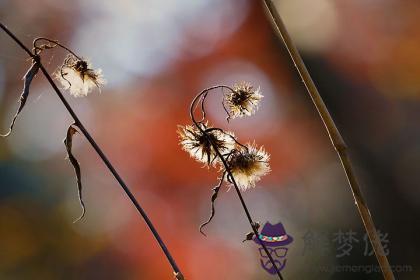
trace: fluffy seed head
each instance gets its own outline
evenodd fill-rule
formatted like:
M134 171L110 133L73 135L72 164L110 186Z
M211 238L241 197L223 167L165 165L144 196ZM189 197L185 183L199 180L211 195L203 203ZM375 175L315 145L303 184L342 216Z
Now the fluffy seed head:
M233 133L223 131L219 129L215 129L202 123L200 126L207 134L209 138L204 134L195 126L188 125L186 126L178 126L178 133L182 149L189 153L191 157L210 166L211 165L215 165L218 161L216 152L211 143L214 143L222 154L229 152L234 148L235 144Z
M258 150L255 144L246 144L247 149L243 148L240 150L235 150L228 159L228 165L235 180L239 188L243 191L245 191L250 188L255 187L256 182L258 182L261 178L263 176L270 172L269 160L269 156L261 146Z
M55 73L55 77L57 78L64 88L69 90L71 95L75 97L86 96L92 89L96 87L99 89L106 82L103 77L101 69L93 69L91 64L87 60L79 59L72 55L69 55L65 60L63 64L59 70Z
M255 89L250 83L243 82L235 84L232 91L225 93L225 102L227 106L229 113L229 117L232 118L247 116L252 116L258 108L259 103L263 95L261 95L259 88Z

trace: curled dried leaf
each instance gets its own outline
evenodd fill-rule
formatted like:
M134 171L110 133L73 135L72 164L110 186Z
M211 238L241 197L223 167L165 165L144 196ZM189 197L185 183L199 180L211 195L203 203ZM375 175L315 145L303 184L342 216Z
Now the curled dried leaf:
M259 222L253 222L252 226L257 232L259 230L260 226L261 226Z
M255 234L252 230L252 232L247 233L245 239L241 242L244 242L252 240L255 235ZM258 231L260 227L260 223L258 222L254 222L251 224L254 230L258 232Z
M245 239L241 242L244 242L252 240L255 235L254 232L251 232L247 233Z
M205 237L206 235L203 231L203 229L206 225L210 223L213 218L215 214L215 208L214 203L218 196L218 193L223 183L224 178L226 174L226 173L227 172L223 173L219 183L216 187L213 188L213 193L211 199L211 212L210 216L207 221L200 225L200 229L199 227L200 233L202 233Z
M36 75L40 67L40 65L38 62L34 61L31 66L26 73L23 79L24 81L24 86L19 101L20 104L18 109L14 116L8 131L6 134L0 134L0 136L5 137L9 136L10 135L12 131L18 116L24 107L26 103L29 94L29 90L31 83Z
M77 222L83 218L86 212L85 205L82 198L82 190L81 175L81 171L80 166L76 158L73 156L72 151L72 141L74 135L77 131L75 127L76 126L75 122L74 124L70 125L67 131L66 137L64 140L64 142L69 160L73 167L75 171L76 175L78 190L78 195L80 204L82 208L82 212L81 216L74 221L74 223Z

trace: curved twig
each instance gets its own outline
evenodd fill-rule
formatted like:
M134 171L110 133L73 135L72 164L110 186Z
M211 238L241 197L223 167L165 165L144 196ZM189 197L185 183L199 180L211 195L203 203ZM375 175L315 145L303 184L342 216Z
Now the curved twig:
M60 43L59 42L58 40L53 40L43 37L38 37L34 39L33 44L33 50L36 55L40 54L41 51L45 49L50 49L55 47L58 46L64 49L77 58L77 59L82 60L82 58L80 57L67 47ZM43 45L39 46L37 45L39 41L46 41L54 44L53 46L49 45ZM46 48L43 48L41 47L46 46Z

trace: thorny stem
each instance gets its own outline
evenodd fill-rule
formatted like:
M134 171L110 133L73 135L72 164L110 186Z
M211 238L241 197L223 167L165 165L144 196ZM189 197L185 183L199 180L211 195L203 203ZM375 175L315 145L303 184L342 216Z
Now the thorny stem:
M240 200L242 206L246 214L248 220L254 233L260 244L262 246L270 261L274 267L279 278L279 279L284 280L279 270L267 248L259 237L258 229L257 225L253 220L251 216L247 206L244 200L237 184L225 159L212 139L202 128L196 120L194 116L194 109L196 108L197 102L202 96L206 96L212 90L220 88L224 89L233 90L229 87L221 85L218 85L205 89L193 99L190 108L190 116L195 126L199 129L201 133L205 135L213 147L213 148L223 164L224 167L227 174L227 177L232 183Z
M272 0L264 0L267 9L274 24L278 36L282 39L313 102L323 122L333 146L337 152L345 172L357 207L367 233L382 271L383 276L387 280L393 280L394 276L377 232L367 204L364 198L354 172L347 150L347 146L344 141L318 91L300 55L298 50L294 44Z
M172 256L151 221L130 190L101 149L83 125L78 117L64 97L45 68L42 64L38 55L31 52L8 28L0 22L0 27L30 56L34 59L35 62L39 64L41 70L48 81L74 120L75 124L86 138L112 174L131 201L144 220L163 251L174 272L176 279L183 280L184 277Z

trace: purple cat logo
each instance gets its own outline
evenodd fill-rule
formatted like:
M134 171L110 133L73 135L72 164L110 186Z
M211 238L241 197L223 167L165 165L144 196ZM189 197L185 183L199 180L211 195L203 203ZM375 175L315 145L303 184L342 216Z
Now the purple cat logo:
M262 229L259 235L259 239L264 243L268 250L274 260L274 262L280 271L285 267L286 263L286 257L288 250L286 246L293 242L293 237L287 234L282 223L278 223L274 225L268 222L267 222ZM270 261L265 251L261 246L260 242L256 236L252 240L260 246L259 251L261 257L260 260L261 265L268 273L272 274L276 274L276 269Z

